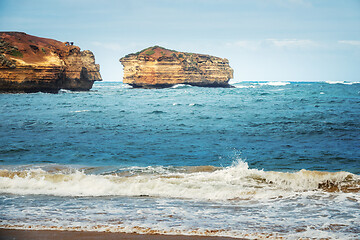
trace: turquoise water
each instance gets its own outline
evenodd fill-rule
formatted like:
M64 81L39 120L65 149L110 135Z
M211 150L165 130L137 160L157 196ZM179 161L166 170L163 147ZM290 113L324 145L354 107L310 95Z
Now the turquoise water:
M360 232L359 181L360 167L360 84L299 83L246 82L235 84L236 88L202 88L179 85L169 89L134 89L117 82L96 83L90 92L76 92L62 91L58 94L0 94L0 123L0 225L4 227L27 227L68 229L103 230L130 232L149 232L214 235L255 238L264 237L274 234L288 238L311 237L356 238Z

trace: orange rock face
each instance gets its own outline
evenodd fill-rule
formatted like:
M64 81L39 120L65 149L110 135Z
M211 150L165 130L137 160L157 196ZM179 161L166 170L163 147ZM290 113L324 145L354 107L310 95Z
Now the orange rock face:
M207 55L181 52L170 50L157 46L151 47L134 54L130 54L120 59L120 61L124 67L124 75L123 82L133 86L133 87L148 88L159 88L170 87L177 84L187 84L195 86L210 87L231 87L228 83L231 78L233 78L233 70L229 65L229 61L226 59Z
M37 37L19 32L0 32L0 92L38 92L38 91L55 93L62 89L83 91L91 89L94 81L101 81L100 69L99 65L95 63L94 55L89 51L80 51L79 47L51 39Z

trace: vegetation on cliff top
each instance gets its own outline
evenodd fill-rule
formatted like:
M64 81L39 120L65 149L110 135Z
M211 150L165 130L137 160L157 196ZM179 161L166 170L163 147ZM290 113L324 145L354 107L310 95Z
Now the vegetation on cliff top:
M16 57L23 57L23 55L18 49L16 46L13 46L9 43L4 40L5 39L0 38L0 66L10 68L15 68L16 66L16 61L14 60L10 60L3 54L7 54Z
M5 55L9 59L20 59L26 63L33 63L46 62L47 60L46 56L49 56L52 52L56 55L63 56L70 54L73 52L79 52L80 48L76 46L68 46L63 42L58 41L53 39L44 38L30 35L24 33L16 32L0 32L0 53Z
M19 50L12 50L8 53L11 55L15 57L21 57L22 59L23 55Z
M12 46L11 44L7 42L3 39L0 38L0 53L3 54L7 54L16 57L23 57L23 55L18 49L16 46Z
M151 55L155 53L155 51L151 49L147 51L146 50L145 54L150 56Z
M151 56L151 58L156 59L167 57L174 58L178 59L182 61L188 58L190 58L189 62L197 62L193 58L201 55L203 57L211 57L211 56L203 54L199 54L184 52L180 52L175 50L169 49L156 45L144 49L139 51L135 53L131 53L124 56L122 59L131 57L135 57L137 58L140 56Z
M158 51L160 50L161 57L162 56L166 56L166 54L167 52L178 53L178 51L169 49L156 45L154 46L152 46L139 51L135 53L128 54L124 57L136 56L140 56L138 55L144 54L148 56L150 56L154 54Z

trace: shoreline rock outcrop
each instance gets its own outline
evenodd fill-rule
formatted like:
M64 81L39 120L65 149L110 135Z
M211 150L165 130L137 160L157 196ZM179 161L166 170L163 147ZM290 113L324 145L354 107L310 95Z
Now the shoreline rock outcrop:
M119 60L124 67L124 73L123 82L132 86L135 88L164 88L173 86L177 84L186 84L194 86L207 87L231 87L228 82L233 76L233 69L229 66L229 62L226 58L221 58L208 55L182 52L166 49L158 46L154 46L133 54L129 54Z
M7 93L16 93L23 92L28 93L41 91L42 92L57 93L60 89L64 89L78 91L85 91L90 90L93 85L94 81L102 81L99 64L95 64L95 59L93 53L87 50L81 52L79 47L67 42L61 42L56 40L38 37L19 32L0 32L0 92Z

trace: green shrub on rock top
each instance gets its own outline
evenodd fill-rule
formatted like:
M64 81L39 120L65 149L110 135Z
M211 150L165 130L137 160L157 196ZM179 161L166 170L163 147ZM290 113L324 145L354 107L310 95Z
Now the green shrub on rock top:
M15 57L23 57L23 54L18 50L14 49L10 51L9 54Z
M23 55L18 49L18 47L14 46L13 46L9 43L4 40L5 39L0 38L0 53L3 53L8 54L15 57L23 57Z
M153 50L149 50L144 53L149 56L155 53L155 51Z

